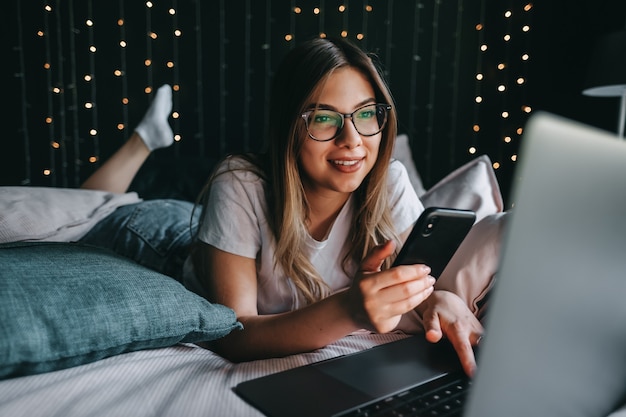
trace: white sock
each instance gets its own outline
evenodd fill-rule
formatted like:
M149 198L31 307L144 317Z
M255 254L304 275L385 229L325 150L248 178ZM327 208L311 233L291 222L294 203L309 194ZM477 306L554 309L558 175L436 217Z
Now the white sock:
M166 84L159 88L153 100L143 118L135 130L139 134L143 141L150 151L169 146L174 142L173 132L168 121L172 108L172 91L170 85Z

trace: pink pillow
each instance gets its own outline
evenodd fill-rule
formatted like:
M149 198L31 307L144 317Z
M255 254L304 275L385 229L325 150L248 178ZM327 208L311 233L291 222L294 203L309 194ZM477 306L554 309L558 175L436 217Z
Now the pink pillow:
M446 290L455 293L464 300L471 310L477 317L481 318L486 306L486 296L492 287L499 264L499 257L502 244L502 238L509 212L502 212L485 217L474 225L435 284L436 290Z
M482 155L453 171L427 191L420 198L425 207L437 206L442 207L472 210L476 212L477 222L489 215L502 212L504 204L498 182L492 167L491 161L487 155Z
M409 176L409 179L418 197L422 196L426 191L413 159L408 136L407 134L401 134L396 137L392 158L400 161L405 167Z

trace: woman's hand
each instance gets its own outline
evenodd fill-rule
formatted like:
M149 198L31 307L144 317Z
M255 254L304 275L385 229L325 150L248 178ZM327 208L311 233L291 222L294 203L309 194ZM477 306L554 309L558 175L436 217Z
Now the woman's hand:
M477 345L483 333L483 328L480 322L472 313L460 297L450 291L437 290L423 303L415 309L422 318L427 340L434 343L438 342L444 336L451 342L467 375L473 376L476 368L476 363L472 346Z
M391 268L385 271L380 270L384 260L393 254L396 245L391 241L390 241L373 249L371 253L366 257L361 265L361 269L348 291L349 306L353 319L362 327L381 333L389 332L396 328L403 314L410 311L419 305L430 296L434 289L435 278L429 276L430 268L424 265L404 265Z

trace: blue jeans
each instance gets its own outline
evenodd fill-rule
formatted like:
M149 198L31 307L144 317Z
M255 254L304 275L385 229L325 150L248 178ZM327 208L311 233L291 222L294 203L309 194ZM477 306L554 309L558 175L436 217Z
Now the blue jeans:
M189 249L198 226L198 222L202 209L199 205L194 209L194 204L187 201L167 199L148 200L133 204L119 207L95 226L82 238L80 242L111 249L117 253L127 257L142 265L182 281L182 266L189 253Z

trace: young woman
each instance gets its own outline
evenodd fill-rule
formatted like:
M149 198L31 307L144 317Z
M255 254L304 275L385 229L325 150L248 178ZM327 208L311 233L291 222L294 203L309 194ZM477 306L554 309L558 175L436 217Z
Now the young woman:
M391 158L396 129L396 116L391 95L370 57L346 40L315 39L295 46L275 74L270 106L269 148L266 155L229 157L221 163L209 183L195 247L185 266L185 284L210 300L233 308L245 328L209 346L220 354L235 361L281 356L320 348L359 329L386 332L396 329L403 315L416 309L423 321L427 339L435 342L445 335L455 347L467 373L472 374L475 367L472 345L480 338L482 327L463 301L452 292L434 291L434 281L425 265L388 267L423 208L411 186L403 166Z

